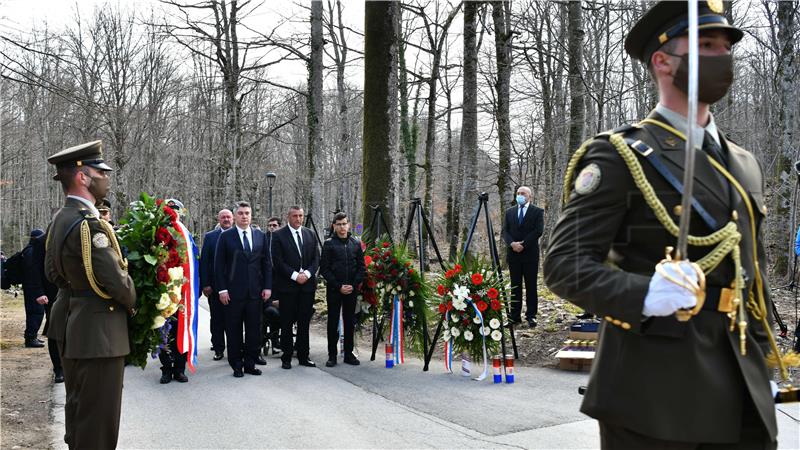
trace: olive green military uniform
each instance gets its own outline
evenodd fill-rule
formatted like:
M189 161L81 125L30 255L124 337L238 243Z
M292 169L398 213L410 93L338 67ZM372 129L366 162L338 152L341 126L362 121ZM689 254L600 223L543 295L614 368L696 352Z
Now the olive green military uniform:
M48 337L58 340L64 368L66 393L65 416L65 440L70 448L115 448L117 443L123 378L124 358L130 351L128 337L127 314L135 305L135 289L119 249L115 234L108 224L100 220L88 206L74 197L67 197L65 204L55 215L49 227L45 265L47 277L59 287L58 301L54 304Z
M566 204L552 234L543 269L546 284L552 291L604 319L600 331L600 340L581 411L599 420L604 448L703 448L702 444L728 443L733 448L774 448L777 434L774 403L764 356L770 351L765 331L755 313L761 309L747 307L746 354L741 354L739 329L730 330L735 273L732 252L706 273L707 305L686 323L671 317L644 317L642 311L656 264L665 257L665 248L676 244L676 236L668 231L640 187L648 183L662 205L661 218L679 222L681 194L648 159L656 157L677 180L682 180L685 154L685 135L655 111L643 122L595 137L580 149L572 178L565 180ZM719 134L725 161L715 166L707 152L697 151L693 195L707 215L705 219L693 208L690 223L690 236L708 236L733 222L742 239L738 243L744 282L743 299L757 298L756 262L763 272L767 266L761 234L765 213L762 169L753 155ZM688 246L688 260L699 261L716 246ZM744 196L723 173L724 166L744 191ZM766 311L770 311L769 292L765 279L761 288L766 299ZM636 171L617 146L630 151Z

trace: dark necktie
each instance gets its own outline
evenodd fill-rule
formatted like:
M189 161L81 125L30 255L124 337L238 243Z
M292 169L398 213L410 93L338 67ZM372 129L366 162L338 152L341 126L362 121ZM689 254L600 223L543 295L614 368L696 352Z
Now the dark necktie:
M251 248L250 243L247 236L247 231L243 231L243 244L244 250L247 254L251 253Z
M300 256L301 262L301 266L303 257L302 248L303 243L300 232L296 230L297 241L298 251Z
M524 218L524 207L519 207L518 218L518 223L520 226L523 222Z
M704 140L703 145L703 150L707 153L718 162L722 165L727 168L727 159L723 153L721 146L714 140L708 132L705 132Z

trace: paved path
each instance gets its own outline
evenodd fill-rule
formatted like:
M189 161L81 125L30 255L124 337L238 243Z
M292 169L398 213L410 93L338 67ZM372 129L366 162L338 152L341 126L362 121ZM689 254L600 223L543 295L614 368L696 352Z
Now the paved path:
M514 385L493 385L490 381L476 382L458 375L444 374L440 363L433 362L429 373L421 372L422 361L412 360L394 369L385 369L382 361L368 362L367 349L362 349L362 364L359 368L340 364L330 369L322 367L325 359L324 337L311 335L312 358L321 366L315 369L294 366L292 370L282 370L278 359L270 358L262 376L249 376L235 380L226 361L215 362L210 358L207 304L200 311L200 349L198 374L189 375L190 383L159 385L159 362L151 361L145 370L130 367L126 369L119 448L432 448L598 448L597 423L578 412L581 398L576 388L587 381L587 374L519 366ZM781 429L780 448L800 448L800 406L794 405L778 412ZM63 384L54 385L53 448L63 448ZM185 429L180 433L173 431L180 426Z

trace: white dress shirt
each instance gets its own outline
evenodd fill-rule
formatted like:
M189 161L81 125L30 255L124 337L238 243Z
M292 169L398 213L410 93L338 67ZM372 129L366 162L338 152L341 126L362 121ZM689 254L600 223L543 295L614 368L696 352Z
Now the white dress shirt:
M688 130L688 121L686 117L668 108L659 102L654 111L663 117L677 130L686 135ZM704 132L708 132L711 137L715 140L718 145L721 145L718 130L715 123L713 115L709 111L709 123L704 127L699 127L695 128L695 133L694 140L697 148L702 148L704 139Z
M248 240L251 251L253 250L253 245L252 228L248 226L247 228L243 229L236 225L235 227L237 230L240 241L243 249L244 247L244 243L243 234L246 230L248 236ZM229 291L227 290L221 290L218 294L226 293Z
M299 254L302 255L302 241L298 240L298 232L302 237L302 227L294 228L289 225L287 225L291 232L294 242ZM305 273L306 277L310 279L311 275L309 271L302 268L301 267L300 271L296 271L292 273L291 278L295 282L300 273Z

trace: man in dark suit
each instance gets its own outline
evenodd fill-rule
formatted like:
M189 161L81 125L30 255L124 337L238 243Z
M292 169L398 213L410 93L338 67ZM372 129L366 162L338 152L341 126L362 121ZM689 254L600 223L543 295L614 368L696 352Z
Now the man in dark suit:
M282 368L291 370L291 360L294 349L292 338L292 326L297 322L296 348L299 365L315 368L315 363L309 359L309 328L316 287L316 273L319 267L319 253L315 235L310 229L303 227L304 211L300 206L291 206L287 215L287 225L273 233L272 255L275 268L275 289L280 301L282 364Z
M260 375L261 371L254 367L258 358L260 338L262 303L267 301L271 296L272 272L265 233L250 226L251 220L251 208L248 202L238 202L235 212L235 226L221 233L218 240L214 262L214 274L220 302L224 305L225 327L228 345L228 360L234 372L234 377L243 377L243 372L253 375ZM244 323L244 350L242 346L242 329Z
M542 234L544 225L543 216L543 210L531 204L532 192L529 187L521 186L517 189L516 198L517 206L510 208L506 211L502 233L502 237L507 245L507 260L509 267L512 289L510 318L513 323L521 323L522 297L522 282L525 281L526 319L530 327L535 327L538 307L537 281L539 261L539 246L538 241Z
M45 322L43 334L47 334L50 321L51 308L57 297L58 291L58 287L48 280L45 273L45 246L47 235L45 234L31 240L32 252L32 257L30 261L26 260L26 277L30 277L30 287L37 303L44 306L45 314ZM64 383L64 377L56 339L48 339L47 344L49 354L53 366L54 378L54 383Z
M210 324L212 348L215 354L213 360L218 361L224 357L225 343L225 330L224 309L214 288L214 258L217 244L220 234L231 227L233 223L233 213L227 209L222 209L218 214L218 227L204 235L200 262L200 281L203 292L208 301L210 314Z
M22 284L24 296L24 301L26 321L26 326L24 331L25 347L33 347L37 348L44 347L44 343L38 338L38 333L45 315L45 311L41 297L44 295L39 277L34 264L33 249L34 241L45 234L43 230L36 228L31 231L29 243L22 250L22 262L24 267Z

